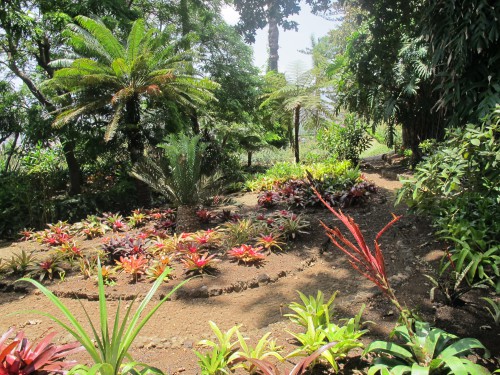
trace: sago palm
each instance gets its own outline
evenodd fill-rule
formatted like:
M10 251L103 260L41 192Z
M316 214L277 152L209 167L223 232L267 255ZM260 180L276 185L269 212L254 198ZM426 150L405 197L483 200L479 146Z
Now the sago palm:
M189 59L188 53L180 52L166 34L162 34L152 29L147 31L144 21L140 19L134 22L126 42L122 43L102 22L82 16L77 16L75 24L70 24L64 33L72 47L81 57L74 60L61 60L54 62L54 66L62 68L56 71L53 79L47 82L47 86L58 92L70 93L59 97L60 102L64 104L53 123L53 127L60 127L81 116L92 114L104 114L110 117L105 133L105 141L112 139L118 130L122 131L127 140L130 159L133 164L139 161L144 152L144 141L141 126L141 117L146 99L159 103L172 102L185 107L193 107L203 104L213 97L211 91L217 87L215 83L207 79L198 78L186 73Z
M145 157L133 167L132 175L142 181L161 194L165 195L177 208L177 232L191 232L196 230L199 222L196 213L197 205L201 203L203 199L214 193L218 186L219 176L216 172L208 177L204 176L201 171L202 154L206 146L199 142L201 136L196 136L191 138L184 134L169 136L165 143L158 146L164 150L166 159L159 164L148 157Z

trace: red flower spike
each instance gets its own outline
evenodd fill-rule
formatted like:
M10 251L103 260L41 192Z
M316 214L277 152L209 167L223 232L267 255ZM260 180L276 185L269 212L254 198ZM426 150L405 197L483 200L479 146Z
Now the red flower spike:
M341 211L337 211L331 207L311 184L313 190L318 198L347 228L354 238L357 246L344 236L338 228L331 229L321 221L321 225L325 228L327 235L333 243L343 252L348 256L348 260L353 268L375 284L386 294L392 299L393 295L392 291L390 287L385 267L385 261L378 240L392 225L402 217L393 215L393 219L377 234L374 243L374 253L370 250L359 227L351 217L344 215Z

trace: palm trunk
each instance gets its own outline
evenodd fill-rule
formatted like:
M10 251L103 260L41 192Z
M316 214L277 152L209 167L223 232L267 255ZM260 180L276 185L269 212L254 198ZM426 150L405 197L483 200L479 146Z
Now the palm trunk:
M273 71L278 72L279 48L279 34L278 21L274 16L270 16L268 20L269 28L268 34L269 54L268 67L268 71Z
M140 105L137 96L127 102L126 107L126 115L125 119L126 123L126 128L125 132L128 140L128 149L132 165L138 163L141 159L144 153L144 142L142 133L139 127L140 118L139 105ZM134 181L136 189L138 204L142 207L149 207L151 203L151 190L148 185L139 179L135 179Z
M299 138L300 118L300 112L301 106L299 105L295 108L294 115L294 130L295 134L294 141L294 146L295 162L298 163L300 162L299 145Z
M70 196L80 194L81 192L82 177L81 172L80 165L75 155L75 145L74 141L68 141L62 141L64 154L68 168L69 175L70 181L70 187L69 194Z
M177 210L176 233L180 234L181 233L191 233L197 231L200 227L198 218L196 214L197 209L196 206L192 206L180 205Z
M247 151L247 167L251 167L252 163L252 156L253 152L251 151Z

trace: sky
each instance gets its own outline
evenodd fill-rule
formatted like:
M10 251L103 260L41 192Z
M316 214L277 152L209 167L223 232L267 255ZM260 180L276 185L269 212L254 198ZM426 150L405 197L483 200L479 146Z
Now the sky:
M307 69L312 67L311 56L298 52L311 46L311 36L313 35L317 38L326 35L328 31L334 28L336 23L312 14L310 8L307 4L301 4L302 11L297 15L288 18L299 23L298 32L294 31L284 31L280 27L279 52L279 64L278 68L280 72L285 72L291 68L297 61L301 61L303 66ZM254 55L254 64L263 71L266 69L268 48L267 37L267 26L264 30L257 30L256 41L253 45ZM223 18L230 24L235 25L239 18L238 12L226 5L222 11Z

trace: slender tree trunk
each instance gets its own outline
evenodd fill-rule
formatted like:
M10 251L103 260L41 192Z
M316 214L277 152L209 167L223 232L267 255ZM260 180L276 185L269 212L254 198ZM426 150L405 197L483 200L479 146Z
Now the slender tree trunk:
M189 115L192 127L192 130L195 135L199 135L201 131L200 129L200 125L198 120L197 111L194 109L192 113L190 114Z
M19 138L19 134L17 131L15 134L14 140L12 144L11 148L9 151L8 156L5 163L4 172L7 173L9 169L10 163L11 160L15 151L18 138Z
M69 195L73 195L80 194L81 192L82 177L81 174L80 166L76 158L74 150L75 150L75 145L74 141L66 140L65 142L63 139L62 144L65 157L68 167L69 176L70 180L70 186Z
M295 131L294 138L294 142L295 146L294 150L295 156L295 162L298 163L300 162L299 145L299 138L300 118L300 112L301 106L299 105L295 108L294 113L294 133Z
M268 71L273 71L278 72L279 48L279 34L278 21L274 16L269 16L268 22L269 28L268 34L269 54L268 67Z
M144 153L144 142L142 133L139 124L140 120L139 103L138 97L135 96L126 103L126 114L125 118L126 124L126 128L125 132L128 140L128 149L132 165L139 163ZM134 180L139 205L143 207L149 207L151 203L151 190L149 186L138 178Z
M251 167L252 163L252 156L253 152L251 151L247 151L247 166L250 167Z

